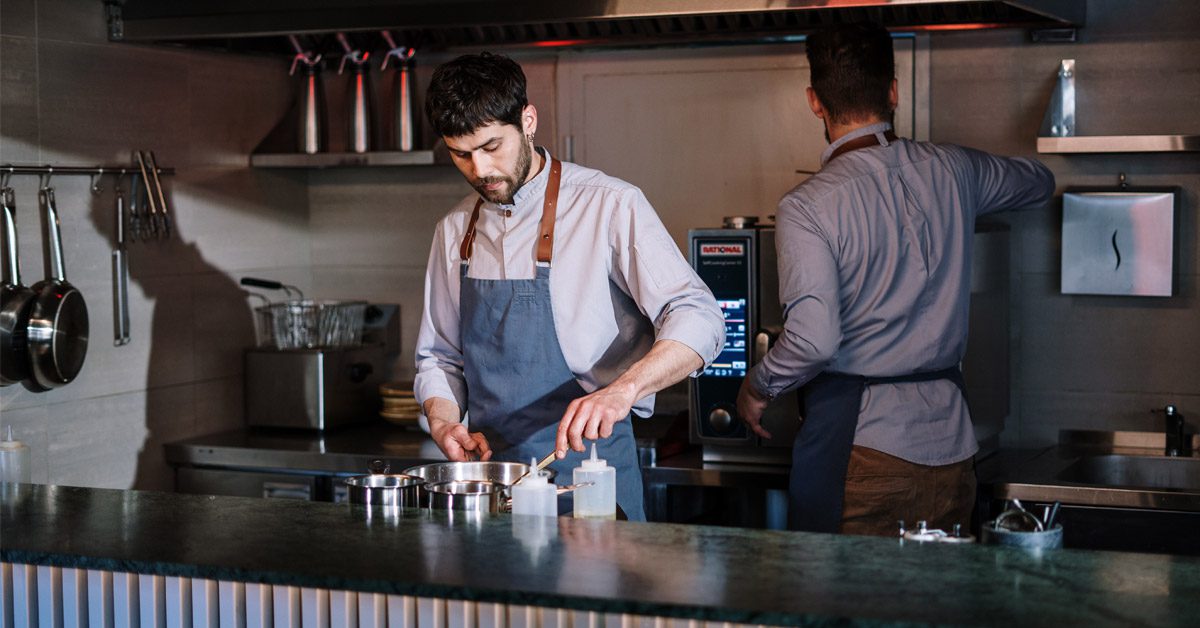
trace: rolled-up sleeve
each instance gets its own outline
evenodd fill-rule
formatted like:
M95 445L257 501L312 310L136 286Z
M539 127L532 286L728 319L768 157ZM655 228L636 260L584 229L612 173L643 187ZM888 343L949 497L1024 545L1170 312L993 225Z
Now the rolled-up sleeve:
M613 265L618 281L654 326L656 340L673 340L691 348L703 361L703 366L691 375L696 377L718 356L725 342L725 327L723 315L710 289L705 285L685 258L644 195L636 189L629 191L613 216L610 235L614 254Z
M838 275L835 256L828 243L799 206L786 197L779 206L777 228L777 251L779 263L780 300L783 305L785 322L783 332L763 359L751 372L750 381L756 390L770 398L774 398L810 380L824 370L835 354L842 340Z
M426 400L437 397L455 401L463 412L467 406L467 389L463 371L463 354L461 344L458 292L458 268L451 268L455 262L451 254L451 248L446 241L443 221L436 229L425 276L424 305L416 345L416 374L413 389L417 400L422 406Z

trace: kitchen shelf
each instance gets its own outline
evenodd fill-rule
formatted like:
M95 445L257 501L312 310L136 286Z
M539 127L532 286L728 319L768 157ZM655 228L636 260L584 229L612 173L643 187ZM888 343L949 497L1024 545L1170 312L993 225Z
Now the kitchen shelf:
M1141 135L1075 136L1076 124L1076 79L1075 59L1062 59L1057 74L1057 82L1044 118L1041 131L1037 139L1037 152L1045 154L1132 153L1167 152L1200 152L1200 135L1193 134Z
M272 168L314 168L404 166L435 165L434 150L422 150L420 151L379 151L363 153L318 153L314 154L298 153L259 153L250 155L250 163L251 167Z
M1128 136L1093 136L1037 137L1037 153L1070 154L1097 153L1189 152L1200 151L1200 135L1132 135Z

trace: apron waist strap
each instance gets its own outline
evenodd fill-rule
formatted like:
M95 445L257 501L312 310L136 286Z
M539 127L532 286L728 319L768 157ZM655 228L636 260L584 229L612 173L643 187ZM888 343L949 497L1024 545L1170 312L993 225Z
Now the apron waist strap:
M965 384L962 372L958 365L933 371L927 371L895 376L867 376L831 371L825 371L819 376L835 379L856 380L866 385L926 382L940 380L951 380L966 396Z

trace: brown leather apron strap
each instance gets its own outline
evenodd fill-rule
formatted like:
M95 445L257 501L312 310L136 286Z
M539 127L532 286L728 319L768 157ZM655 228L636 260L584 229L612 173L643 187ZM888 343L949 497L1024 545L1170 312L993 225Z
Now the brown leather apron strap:
M848 141L837 148L830 156L828 161L832 161L835 158L844 153L859 149L881 144L876 133L872 133ZM889 143L898 139L897 135L891 130L884 132L884 136Z
M464 264L468 262L471 256L476 233L476 225L483 202L483 198L478 198L470 218L468 226L463 239L460 245L460 258Z
M550 165L550 171L544 198L543 211L540 226L540 232L537 247L537 259L538 263L550 264L552 257L557 205L562 166L559 160L552 157Z
M541 263L550 264L552 257L557 204L562 167L561 162L556 158L551 158L550 168L544 200L537 247L537 261ZM460 246L460 257L463 263L468 262L471 256L476 235L476 224L484 201L480 197L476 203Z

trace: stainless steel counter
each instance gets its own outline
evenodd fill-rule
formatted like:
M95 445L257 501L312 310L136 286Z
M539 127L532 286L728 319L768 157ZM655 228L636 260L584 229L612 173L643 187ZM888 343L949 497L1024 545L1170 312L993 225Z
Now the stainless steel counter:
M1011 451L980 462L978 470L980 483L991 487L995 498L1071 504L1082 506L1135 508L1200 512L1200 457L1164 457L1165 434L1159 433L1125 432L1102 432L1074 430L1062 432L1059 445L1037 450ZM1200 451L1200 437L1193 436L1192 452Z
M237 430L197 437L165 445L166 460L174 466L242 470L269 473L287 473L349 475L365 473L372 460L383 459L395 469L446 459L428 435L421 431L375 422L324 432L295 431L257 428ZM646 484L779 489L786 489L788 466L702 463L699 449L674 443L668 447L662 447L663 426L650 421L634 423Z

